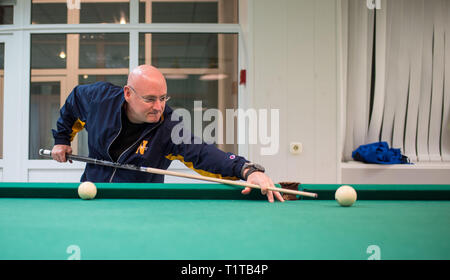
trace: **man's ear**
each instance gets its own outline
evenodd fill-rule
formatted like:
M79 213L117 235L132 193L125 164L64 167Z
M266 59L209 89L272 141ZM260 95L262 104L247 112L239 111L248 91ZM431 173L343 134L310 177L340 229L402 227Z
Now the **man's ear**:
M130 87L129 89L127 86L124 86L124 97L127 101L130 97L131 93Z

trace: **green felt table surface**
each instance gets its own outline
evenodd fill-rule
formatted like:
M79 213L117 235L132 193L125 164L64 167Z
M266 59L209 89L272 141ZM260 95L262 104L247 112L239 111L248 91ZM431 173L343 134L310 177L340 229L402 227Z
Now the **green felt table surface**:
M235 260L260 259L348 259L365 260L370 258L393 259L450 259L450 201L443 199L400 200L377 196L371 201L369 194L377 189L397 196L398 188L408 193L431 191L442 193L448 192L448 186L397 186L391 185L355 186L359 195L365 193L367 199L360 199L351 207L340 207L333 199L301 200L269 203L255 190L251 200L240 194L240 189L214 184L97 184L100 196L93 200L82 200L73 195L78 184L20 183L1 183L0 188L0 259L68 259L76 257L83 259L227 259ZM302 189L322 192L322 197L330 195L339 185L312 185L302 185ZM147 199L127 198L117 198L127 193L144 195ZM175 194L176 199L163 197ZM104 196L100 195L104 189Z

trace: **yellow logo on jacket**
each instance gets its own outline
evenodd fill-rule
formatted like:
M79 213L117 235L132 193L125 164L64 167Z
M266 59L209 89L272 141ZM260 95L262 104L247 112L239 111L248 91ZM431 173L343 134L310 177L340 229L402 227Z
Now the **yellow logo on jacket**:
M144 155L144 153L147 149L148 140L147 142L147 140L143 140L139 147L138 148L136 152L137 155L138 153L142 155Z

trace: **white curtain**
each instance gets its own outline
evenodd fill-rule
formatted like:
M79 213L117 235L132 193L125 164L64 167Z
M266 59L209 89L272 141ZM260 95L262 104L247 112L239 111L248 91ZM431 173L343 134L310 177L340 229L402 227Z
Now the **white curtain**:
M343 85L345 130L343 136L343 161L352 160L351 155L352 151L361 145L385 140L392 148L398 148L414 162L421 161L450 161L450 0L380 0L381 9L369 9L366 0L342 0L342 53Z

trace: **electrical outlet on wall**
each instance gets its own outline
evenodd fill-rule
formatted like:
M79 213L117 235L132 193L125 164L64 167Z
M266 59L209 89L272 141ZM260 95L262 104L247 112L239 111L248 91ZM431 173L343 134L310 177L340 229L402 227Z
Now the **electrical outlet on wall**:
M291 142L290 145L290 150L291 154L296 154L294 155L301 154L303 150L303 146L302 143L298 142Z

